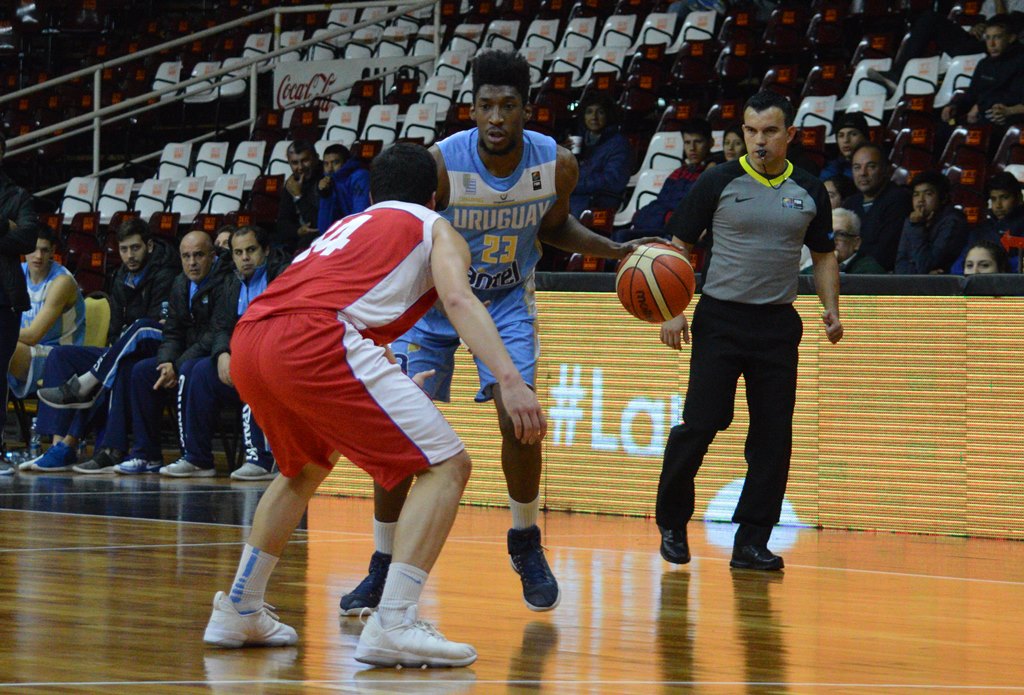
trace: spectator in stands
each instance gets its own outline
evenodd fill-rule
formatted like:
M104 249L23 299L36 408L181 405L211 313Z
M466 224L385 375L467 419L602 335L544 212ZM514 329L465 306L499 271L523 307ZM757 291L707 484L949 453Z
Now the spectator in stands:
M737 160L746 153L746 145L743 137L742 126L739 124L732 124L725 129L723 133L722 148L722 162Z
M22 312L31 308L24 275L20 267L20 255L31 253L35 247L40 223L34 208L32 196L29 192L17 186L7 175L2 166L6 145L5 138L0 134L0 307L0 361L8 369L18 343ZM0 428L0 475L11 475L15 471L6 461L3 443L3 430ZM6 423L7 384L6 380L2 383L4 410L4 423Z
M854 182L858 192L844 201L843 206L855 212L861 221L862 252L873 257L888 273L894 269L903 223L911 209L911 195L906 189L890 182L891 169L885 155L880 147L872 143L863 143L853 152L852 165Z
M914 178L912 186L912 210L905 221L899 245L895 270L897 274L947 274L966 240L968 223L963 213L954 207L950 200L950 181L938 171L926 171L920 173Z
M840 174L836 174L824 180L824 186L829 195L830 202L833 210L839 209L845 200L856 193L857 191L853 181L850 177Z
M989 203L989 212L986 220L969 229L967 242L956 262L952 266L950 272L954 274L962 274L965 269L965 260L969 248L979 241L989 241L999 244L1004 234L1008 233L1014 236L1024 236L1024 199L1021 185L1014 175L1007 172L1001 172L990 177L986 185L986 191ZM1017 272L1019 258L1015 256L1009 259L1010 272Z
M585 209L604 208L619 209L633 166L633 153L629 141L619 131L618 107L611 98L602 94L591 94L580 106L582 126L582 144L577 156L579 163L579 180L570 198L570 213L579 219Z
M834 208L832 215L832 224L836 249L835 250L840 272L854 274L882 274L886 271L875 259L861 251L860 218L852 211L842 208Z
M347 216L364 210L370 205L369 192L369 165L364 159L351 156L348 149L339 144L329 146L325 151L325 175L318 184L318 191L320 196L318 226L321 231L325 231L335 222ZM332 163L326 164L328 156Z
M181 397L184 455L179 462L196 469L196 473L214 469L212 445L215 425L222 405L242 406L243 432L246 455L245 463L230 475L235 480L262 480L272 478L273 458L267 447L262 431L253 418L249 407L241 403L230 376L230 340L236 322L250 304L289 264L290 259L279 252L271 252L266 232L259 228L242 226L232 234L231 245L234 272L228 275L223 293L214 313L214 333L210 359L199 360L184 384Z
M968 276L976 274L1010 273L1007 252L1001 244L987 240L979 240L970 246L966 253L966 258L963 269L963 275Z
M996 15L987 22L984 32L985 49L988 55L978 63L964 96L942 109L941 117L944 122L962 116L968 123L992 123L1002 127L1018 121L1024 113L1024 95L1019 84L1024 76L1024 48L1016 42L1016 28L1008 15ZM1006 129L997 129L997 137Z
M987 29L995 22L1009 21L1014 34L1016 18L1005 14L1024 10L1024 0L986 0L981 9L981 19L968 30L945 15L931 10L920 12L900 46L889 71L868 70L869 78L884 86L890 98L895 92L906 65L910 60L923 56L930 43L934 41L944 53L953 56L983 53L988 48ZM991 18L984 22L984 17Z
M837 175L843 175L847 177L852 177L852 164L851 157L854 150L861 144L869 141L869 128L866 118L862 112L849 112L838 118L835 125L836 141L840 155L827 163L820 173L820 177L823 181Z
M671 173L655 200L637 210L633 218L632 228L615 232L612 238L620 243L647 236L663 234L665 225L698 178L708 168L715 165L710 158L712 139L711 125L705 120L697 118L685 121L680 129L683 135L684 153L684 164Z
M43 385L38 394L40 402L37 426L38 434L53 436L53 445L40 457L23 463L23 468L35 470L64 470L70 467L78 473L106 473L122 460L128 445L128 425L131 415L129 387L132 366L141 359L155 355L162 336L162 309L167 306L171 286L177 274L170 263L171 250L162 239L152 238L148 224L136 218L125 222L117 229L118 249L122 263L114 275L109 296L110 316L106 349L86 346L58 346L50 353L45 364ZM93 427L104 423L103 432L97 439L92 458L76 464L77 443Z
M221 250L230 251L230 237L237 227L231 224L225 224L218 229L214 236L214 245L218 252Z
M287 149L288 160L292 173L285 182L280 201L278 217L275 232L271 240L273 246L291 252L307 248L319 232L317 227L319 210L318 182L322 177L322 167L313 144L306 141L296 140Z
M209 234L194 230L184 236L179 247L183 273L177 276L171 289L168 314L163 330L163 340L155 356L136 362L131 372L132 425L134 445L125 461L115 466L114 471L124 474L136 474L154 472L176 477L212 476L214 471L204 471L179 460L168 466L163 465L159 434L160 415L167 392L189 378L191 370L202 360L209 360L213 337L213 310L221 300L224 288L224 274L231 263L219 261Z
M83 345L85 336L85 308L82 294L71 272L54 260L56 240L54 232L48 227L40 226L37 230L36 249L27 255L21 269L27 285L31 308L22 314L18 340L8 372L8 386L15 395L22 398L35 393L47 356L54 347L60 345Z

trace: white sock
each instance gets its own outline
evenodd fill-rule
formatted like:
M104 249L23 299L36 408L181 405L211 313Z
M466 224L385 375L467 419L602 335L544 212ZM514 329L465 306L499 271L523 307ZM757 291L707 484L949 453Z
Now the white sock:
M85 395L89 394L94 388L100 384L98 378L90 372L87 372L86 374L78 376L78 380L80 389L80 394Z
M378 615L381 625L385 629L401 623L409 606L417 604L429 574L413 565L393 562L390 567L378 609Z
M375 551L392 556L395 530L398 522L381 522L374 518L374 533Z
M240 614L252 613L262 608L267 582L279 559L246 543L229 596Z
M509 497L509 503L513 521L513 529L521 530L536 525L539 509L539 495L531 502L524 503L518 502Z

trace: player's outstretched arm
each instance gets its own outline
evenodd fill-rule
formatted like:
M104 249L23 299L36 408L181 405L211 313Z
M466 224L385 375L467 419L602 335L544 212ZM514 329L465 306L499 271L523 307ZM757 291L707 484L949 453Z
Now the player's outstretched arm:
M840 283L838 265L834 252L812 252L813 272L815 288L824 309L822 317L827 337L833 345L842 339L844 332L839 313L839 293Z
M524 444L532 444L540 441L546 433L546 420L535 393L526 385L507 352L487 310L472 292L468 280L470 261L469 248L465 241L446 220L440 219L434 223L431 268L435 285L449 320L475 356L483 361L494 374L500 386L504 405L514 424L516 437Z
M576 186L579 174L577 160L566 148L558 147L556 164L556 201L543 218L539 232L539 237L541 241L561 250L604 258L621 258L629 254L640 244L665 240L655 237L635 240L625 243L619 243L591 231L570 215L570 196Z

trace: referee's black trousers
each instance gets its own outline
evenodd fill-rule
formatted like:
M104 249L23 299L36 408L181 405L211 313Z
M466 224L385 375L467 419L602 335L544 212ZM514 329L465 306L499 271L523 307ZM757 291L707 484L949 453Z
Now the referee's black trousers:
M682 423L672 428L667 442L657 496L656 521L664 529L683 529L694 513L695 496L694 479L715 434L731 425L738 378L744 376L750 421L744 452L749 471L732 521L739 524L735 545L766 545L774 525L778 522L787 482L792 446L792 420L795 403L799 343L802 336L802 321L792 305L756 305L722 301L703 294L695 310L691 330L693 343L689 378Z

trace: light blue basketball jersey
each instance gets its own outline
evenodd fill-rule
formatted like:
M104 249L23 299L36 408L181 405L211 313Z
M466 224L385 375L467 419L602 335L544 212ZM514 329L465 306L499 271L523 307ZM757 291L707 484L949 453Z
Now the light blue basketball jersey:
M41 345L83 345L85 336L85 309L84 300L80 291L76 289L76 302L63 312L61 316L50 328L39 343ZM22 270L25 275L30 301L30 309L22 313L21 328L28 327L40 311L53 281L61 275L73 276L66 268L54 261L47 276L38 284L32 284L26 263L22 263Z
M511 176L499 179L486 169L478 152L478 130L474 128L453 135L437 143L446 164L450 191L448 208L440 212L466 239L471 252L470 285L477 291L508 290L529 280L541 255L541 247L537 238L541 220L556 199L555 173L557 145L551 137L525 130L523 157Z

